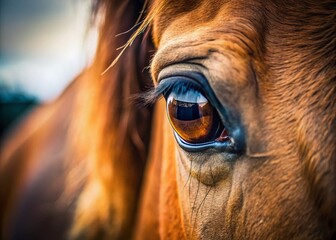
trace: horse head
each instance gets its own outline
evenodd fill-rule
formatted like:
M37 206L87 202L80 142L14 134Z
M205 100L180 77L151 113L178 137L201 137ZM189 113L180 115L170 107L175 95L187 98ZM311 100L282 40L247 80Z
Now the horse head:
M100 29L100 38L94 63L82 73L57 101L36 111L21 126L3 147L0 177L0 215L1 237L13 239L45 237L92 239L318 239L335 238L336 234L336 29L336 6L334 1L239 1L203 0L121 1L96 0L95 8ZM156 104L140 107L136 99L147 102ZM46 204L56 204L58 208L45 208ZM123 45L120 53L114 50ZM53 219L48 224L44 219Z
M154 4L152 34L157 51L151 65L151 73L158 93L162 93L165 98L164 108L167 115L162 132L163 137L160 206L161 235L167 236L207 239L246 239L309 238L322 237L325 225L330 230L335 227L335 130L335 18L335 5L297 2L241 1L163 1ZM321 19L321 13L330 16ZM184 234L177 235L177 229Z

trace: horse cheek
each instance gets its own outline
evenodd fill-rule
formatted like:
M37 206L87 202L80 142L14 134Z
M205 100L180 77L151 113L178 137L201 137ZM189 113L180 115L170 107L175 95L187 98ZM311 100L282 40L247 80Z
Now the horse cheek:
M163 144L163 149L161 175L161 181L160 196L159 209L160 213L159 217L160 221L160 237L163 239L185 239L185 236L182 221L181 211L181 207L179 201L177 179L177 168L176 153L174 137L170 125L167 118L164 119Z

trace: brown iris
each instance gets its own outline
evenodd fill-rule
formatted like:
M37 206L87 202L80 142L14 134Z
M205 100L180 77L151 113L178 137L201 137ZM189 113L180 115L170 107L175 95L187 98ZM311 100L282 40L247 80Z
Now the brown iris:
M170 122L172 126L176 132L181 138L187 142L192 143L200 143L209 141L214 140L222 134L223 128L217 112L207 99L199 92L192 91L191 93L187 94L170 94L167 100L167 110Z

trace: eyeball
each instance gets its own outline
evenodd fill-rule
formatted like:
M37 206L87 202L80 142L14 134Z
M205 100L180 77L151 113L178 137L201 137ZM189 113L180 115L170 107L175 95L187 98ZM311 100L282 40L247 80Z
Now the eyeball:
M208 100L202 93L195 89L188 89L190 90L175 93L173 90L167 98L167 112L169 120L174 130L178 135L182 139L186 142L192 144L203 143L218 140L220 141L226 137L227 133L224 127L216 109L211 104Z

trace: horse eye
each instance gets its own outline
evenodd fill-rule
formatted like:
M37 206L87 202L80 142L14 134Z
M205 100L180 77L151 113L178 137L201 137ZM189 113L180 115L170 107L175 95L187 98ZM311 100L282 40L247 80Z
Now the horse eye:
M214 141L225 141L228 135L216 110L211 104L206 97L204 97L199 91L192 89L178 93L171 92L167 99L167 111L170 123L175 131L185 142L193 144Z

